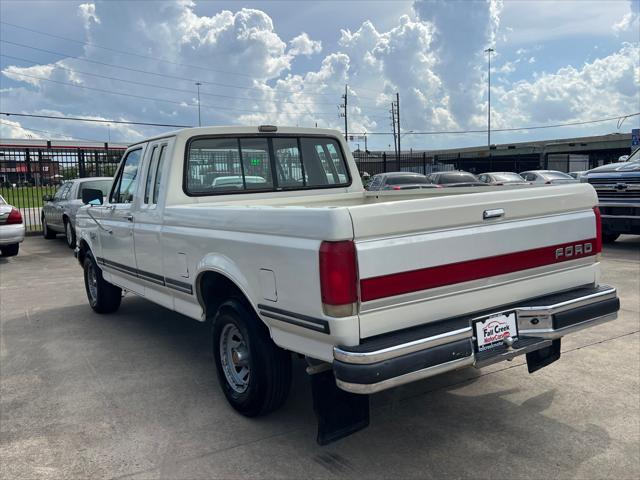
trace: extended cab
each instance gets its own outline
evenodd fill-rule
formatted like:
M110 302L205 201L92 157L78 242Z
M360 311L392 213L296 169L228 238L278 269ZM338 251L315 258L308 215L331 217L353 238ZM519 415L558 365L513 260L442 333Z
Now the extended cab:
M105 204L101 192L83 191L85 204L77 216L77 256L83 267L88 298L93 309L103 314L117 310L124 290L201 321L211 320L214 358L223 391L233 408L250 417L274 410L286 400L291 379L291 351L307 357L321 444L367 426L368 394L463 367L479 367L526 354L530 373L560 358L560 338L583 328L616 318L619 302L614 288L599 283L600 223L596 194L589 185L467 187L381 192L364 192L356 165L339 131L264 126L186 129L131 145L124 156Z

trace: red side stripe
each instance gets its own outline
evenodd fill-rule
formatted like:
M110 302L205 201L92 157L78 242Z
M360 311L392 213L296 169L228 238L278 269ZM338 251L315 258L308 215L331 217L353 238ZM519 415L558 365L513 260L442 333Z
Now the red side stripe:
M459 283L530 269L594 255L597 253L597 239L592 239L584 240L484 258L443 265L416 270L363 279L360 281L361 301L365 302L377 299ZM576 253L575 245L582 245L582 253ZM591 251L587 254L584 247L586 243L591 245ZM563 254L557 258L556 253L558 249L562 249Z

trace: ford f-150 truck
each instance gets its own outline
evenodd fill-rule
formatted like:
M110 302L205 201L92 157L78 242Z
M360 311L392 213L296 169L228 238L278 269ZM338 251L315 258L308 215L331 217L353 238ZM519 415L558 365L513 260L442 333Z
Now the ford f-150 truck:
M616 317L619 303L615 288L599 283L600 219L595 191L587 183L546 186L465 187L381 192L365 192L352 156L339 131L263 126L187 129L143 141L127 148L106 201L101 191L83 191L85 206L78 212L76 255L82 265L89 304L98 314L117 311L125 290L197 320L211 322L213 355L220 383L229 403L247 417L266 414L285 403L291 380L291 351L306 357L319 424L318 441L325 444L366 426L369 420L368 395L372 393L465 367L479 367L525 354L530 373L559 359L561 337Z
M591 184L596 190L599 200L599 208L601 212L603 235L603 242L613 242L622 234L631 234L640 235L640 149L637 149L626 161L601 166L589 171L581 179Z

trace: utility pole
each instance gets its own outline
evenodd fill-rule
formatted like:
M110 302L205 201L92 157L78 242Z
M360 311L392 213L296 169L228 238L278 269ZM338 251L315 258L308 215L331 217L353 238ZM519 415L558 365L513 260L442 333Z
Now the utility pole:
M369 152L368 151L367 144L367 134L368 133L364 132L364 137L365 153Z
M344 131L345 139L348 143L348 112L347 108L348 102L348 91L346 83L345 85L345 92L341 97L344 102L337 107L342 110L341 114L340 112L338 116L344 118Z
M397 124L398 140L398 154L401 154L401 131L400 124L400 108L399 93L396 93L396 120Z
M391 108L390 112L391 116L393 133L394 143L394 149L395 155L397 158L398 154L397 144L396 123L395 101L391 103Z
M488 59L488 98L487 121L487 126L488 124L487 133L488 148L490 151L491 145L491 55L495 50L492 48L488 48L483 51L487 53Z
M198 125L201 126L201 117L200 98L200 86L203 84L200 82L196 82L195 85L197 86L197 90L198 110Z

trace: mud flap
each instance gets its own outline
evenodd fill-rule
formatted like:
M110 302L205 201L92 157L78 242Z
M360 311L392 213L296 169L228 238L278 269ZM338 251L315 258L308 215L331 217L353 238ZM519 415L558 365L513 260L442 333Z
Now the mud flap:
M552 345L526 354L527 365L529 373L532 373L545 367L556 361L560 358L561 350L561 339L553 340Z
M350 393L342 390L337 387L334 375L332 370L327 370L310 375L313 400L313 407L318 421L317 444L326 445L350 435L368 426L370 417L369 412L369 396Z

